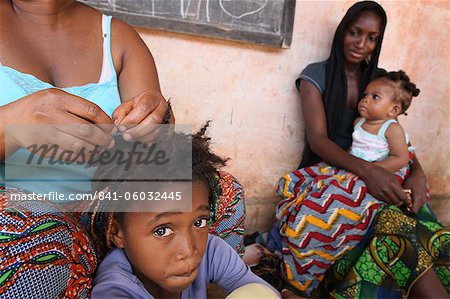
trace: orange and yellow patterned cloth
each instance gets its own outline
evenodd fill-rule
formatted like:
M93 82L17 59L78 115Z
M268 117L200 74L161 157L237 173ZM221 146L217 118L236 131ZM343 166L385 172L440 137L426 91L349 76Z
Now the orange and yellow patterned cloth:
M278 226L281 237L282 272L287 281L301 293L307 296L317 294L319 286L323 282L331 267L341 270L339 275L347 277L347 273L341 269L353 270L355 274L346 283L352 282L354 287L358 279L369 279L371 286L369 294L387 294L378 287L378 283L383 284L388 292L396 289L401 291L396 294L406 293L415 277L432 265L439 255L441 262L446 255L448 261L449 231L440 226L435 218L427 217L421 222L407 215L396 207L388 207L368 193L365 184L361 179L349 176L347 171L321 163L312 166L297 170L282 177L279 182L278 193L282 198L277 207ZM391 259L388 265L380 264L376 255L384 250L386 254L396 252L396 262L405 259L418 262L427 266L409 269L410 263L392 263ZM368 243L364 250L368 251L367 256L355 256L354 249L365 238L371 239L373 243ZM408 174L409 167L405 166L397 175L401 183ZM373 267L379 267L366 275L362 274L367 262ZM391 226L390 230L386 230L390 222L386 221L390 216L395 223L402 223L406 225ZM344 265L342 261L349 255L353 257L352 262L358 262ZM356 286L354 289L367 295L367 287L360 290ZM435 242L431 245L420 246L428 242ZM448 262L446 268L444 276L448 275ZM412 241L412 236L423 241ZM342 296L351 295L343 291ZM409 277L400 279L401 274ZM375 226L375 232L371 231ZM420 227L419 231L414 230Z

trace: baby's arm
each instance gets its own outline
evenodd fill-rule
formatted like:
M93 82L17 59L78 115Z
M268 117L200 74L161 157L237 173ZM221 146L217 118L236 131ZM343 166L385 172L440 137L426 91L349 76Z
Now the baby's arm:
M347 176L346 174L346 179L349 180L355 180L360 177L357 176L357 175L351 172L348 172ZM362 117L358 117L354 120L353 124L354 126L360 121Z
M389 156L382 161L374 162L376 164L392 172L395 172L399 170L408 163L408 146L406 142L405 135L403 128L397 123L392 123L387 129L385 134L389 147Z

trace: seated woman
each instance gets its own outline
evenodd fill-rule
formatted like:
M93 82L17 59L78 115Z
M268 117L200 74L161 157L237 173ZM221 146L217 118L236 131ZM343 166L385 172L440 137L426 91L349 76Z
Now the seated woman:
M88 169L81 165L49 165L49 160L25 162L31 153L25 148L58 145L58 158L65 151L79 152L83 149L91 150L98 147L103 150L114 146L113 135L119 130L126 139L145 139L149 133L148 124L161 124L165 115L169 115L171 124L175 120L160 90L156 68L149 50L134 29L125 23L104 15L92 8L74 0L27 1L23 0L0 0L0 162L1 183L0 192L0 262L0 297L13 298L88 298L94 272L99 261L92 242L80 221L68 213L66 204L54 205L45 201L22 202L7 200L9 196L25 191L43 195L53 191L65 195L90 193L91 179L95 169ZM217 220L210 231L222 237L242 254L242 235L244 218L243 193L239 184L229 174L221 173L218 178L223 190Z
M296 83L299 90L306 127L306 144L299 170L285 175L280 181L278 191L282 199L277 208L277 223L269 239L270 250L281 250L282 262L282 272L293 290L308 296L326 296L358 298L392 298L404 296L420 297L424 295L439 298L448 294L443 285L448 289L449 265L448 254L449 232L440 225L424 202L427 197L425 176L415 155L412 160L411 171L401 186L393 173L377 165L353 156L347 151L352 141L353 123L358 115L357 106L363 92L379 71L377 65L386 24L386 15L381 5L371 1L363 1L355 4L349 9L336 30L330 55L326 61L311 64L304 69ZM412 210L415 214L406 213L397 206L405 206L409 199L403 188L410 189L413 202ZM307 246L312 247L322 242L331 243L315 250L303 250ZM357 177L350 186L344 182L350 172ZM363 207L358 204L363 200L374 203ZM353 220L352 224L343 224L346 219ZM341 225L334 226L337 218ZM313 254L321 258L310 259ZM322 160L328 164L316 164ZM377 199L387 204L382 206Z

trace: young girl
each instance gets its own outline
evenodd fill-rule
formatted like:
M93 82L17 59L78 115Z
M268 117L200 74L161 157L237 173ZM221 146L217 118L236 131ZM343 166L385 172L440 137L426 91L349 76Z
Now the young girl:
M208 222L214 209L213 205L219 193L217 182L217 167L224 165L226 161L210 152L209 142L204 129L192 136L192 212L173 211L173 207L161 212L123 212L98 213L93 218L95 222L95 235L103 238L104 244L112 249L100 265L95 279L91 298L207 298L206 288L208 283L213 283L223 287L228 293L242 287L252 288L263 298L279 298L279 294L260 278L253 274L233 249L221 239L208 233ZM114 174L114 181L123 182L132 176L142 178L147 174L152 172L152 163L143 167L135 167L125 175ZM101 182L94 188L99 191L107 188L107 192L123 193L127 189L123 183L107 186ZM104 169L100 167L96 177L101 181L117 171L113 169ZM188 146L181 146L178 141L172 149L180 157L188 153L181 152ZM171 191L171 184L162 182L163 190ZM186 135L177 134L176 139L189 139ZM169 175L177 174L178 169Z

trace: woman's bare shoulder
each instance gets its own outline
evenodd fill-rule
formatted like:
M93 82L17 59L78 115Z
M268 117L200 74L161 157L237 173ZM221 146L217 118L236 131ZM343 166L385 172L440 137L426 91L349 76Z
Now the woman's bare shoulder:
M120 44L124 44L124 46L129 42L135 42L141 39L139 35L135 29L132 26L125 22L119 19L115 18L113 18L112 23L112 35L117 43L120 45ZM132 43L131 46L133 45Z
M123 64L127 57L129 58L147 60L151 55L148 48L140 36L134 28L130 25L125 22L120 20L114 17L112 20L111 38L112 42L112 51L117 73L120 74Z
M81 14L86 20L93 17L97 17L103 14L102 13L102 12L97 9L86 4L80 2L76 2L77 8L78 11L83 13Z
M7 7L10 7L11 5L11 1L9 0L0 0L0 12Z

